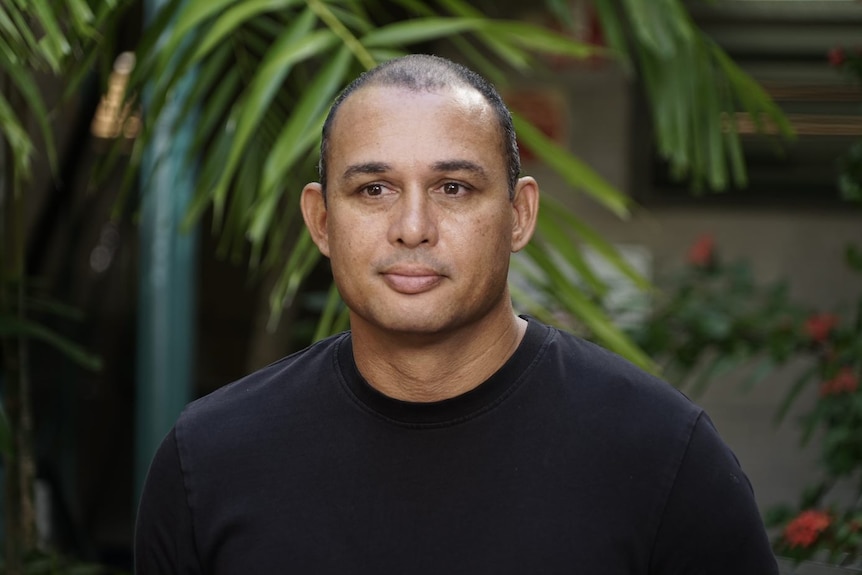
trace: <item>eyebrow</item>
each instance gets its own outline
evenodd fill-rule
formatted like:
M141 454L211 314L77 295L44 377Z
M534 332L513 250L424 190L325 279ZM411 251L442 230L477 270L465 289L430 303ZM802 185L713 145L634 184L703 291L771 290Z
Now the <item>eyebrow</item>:
M478 164L468 160L444 160L433 163L431 168L436 172L444 172L467 171L481 177L486 177L486 173L483 167ZM343 179L349 179L358 175L377 174L384 173L392 169L391 165L384 162L365 162L367 163L354 164L347 167L342 176Z
M380 174L390 170L392 168L389 164L382 162L366 162L349 166L344 172L342 176L343 179L349 179L358 175L373 174Z
M446 160L444 161L435 162L432 166L432 170L439 172L448 172L465 171L470 172L485 179L486 173L483 167L473 162L466 160Z

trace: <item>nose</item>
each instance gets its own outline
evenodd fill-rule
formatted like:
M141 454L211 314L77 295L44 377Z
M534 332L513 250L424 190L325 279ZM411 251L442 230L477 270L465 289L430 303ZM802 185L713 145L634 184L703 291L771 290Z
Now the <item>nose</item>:
M389 231L389 239L390 243L403 245L404 247L415 248L424 244L433 245L437 240L437 225L433 203L424 191L417 189L402 190L400 196L391 209L391 219Z

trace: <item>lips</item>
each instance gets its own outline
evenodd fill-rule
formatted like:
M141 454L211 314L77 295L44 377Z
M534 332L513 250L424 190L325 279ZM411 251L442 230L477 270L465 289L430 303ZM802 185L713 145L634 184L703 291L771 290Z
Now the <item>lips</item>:
M424 267L399 266L384 270L381 275L388 286L396 292L410 295L422 293L431 290L442 282L444 276L432 269Z

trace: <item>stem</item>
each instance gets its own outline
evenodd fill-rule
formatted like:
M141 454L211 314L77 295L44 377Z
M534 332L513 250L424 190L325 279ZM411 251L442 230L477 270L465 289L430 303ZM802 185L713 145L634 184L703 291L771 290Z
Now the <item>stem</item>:
M35 476L35 463L32 447L32 412L30 402L30 382L28 364L28 346L25 336L12 334L1 338L4 398L12 439L12 452L5 454L6 520L6 573L13 575L23 574L24 556L36 546L35 514L33 488ZM0 198L0 252L2 259L0 266L0 316L14 317L23 323L26 318L25 291L25 195L22 190L22 176L17 169L8 144L5 151L7 169L4 173ZM11 81L7 78L5 84L13 110L20 118L25 106L22 96L11 86Z
M307 4L312 11L343 41L354 54L361 64L368 70L374 68L377 64L375 59L362 44L326 5L319 0L307 0Z

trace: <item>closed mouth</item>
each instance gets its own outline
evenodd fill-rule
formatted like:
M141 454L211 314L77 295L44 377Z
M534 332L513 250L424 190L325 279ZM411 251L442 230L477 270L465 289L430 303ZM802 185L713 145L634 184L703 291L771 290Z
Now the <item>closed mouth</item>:
M387 285L396 292L409 295L422 293L434 288L443 280L445 276L430 268L424 267L402 266L395 266L380 273Z

